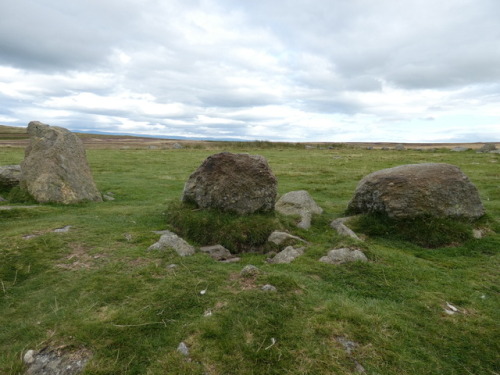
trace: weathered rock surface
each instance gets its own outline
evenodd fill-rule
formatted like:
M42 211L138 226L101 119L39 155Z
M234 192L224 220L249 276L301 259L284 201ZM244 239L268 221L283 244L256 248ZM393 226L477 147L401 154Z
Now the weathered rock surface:
M457 152L462 152L467 151L470 149L466 147L456 146L457 147L453 147L450 151Z
M410 164L382 170L369 174L361 180L356 189L354 196L348 205L348 213L383 213L392 218L398 219L416 217L424 215L439 217L461 218L476 219L482 216L485 212L476 187L471 183L466 175L457 167L449 164L434 163Z
M284 215L299 215L301 219L297 226L304 229L309 229L311 225L312 215L315 214L321 214L323 210L314 200L306 190L302 190L285 193L276 203L275 210Z
M102 201L102 197L96 187L87 162L85 150L81 141L77 136L66 129L47 125L37 121L31 121L28 126L28 132L30 136L30 143L25 152L25 158L21 165L22 174L20 184L21 188L26 190L40 203L53 202L67 204L76 203L84 201Z
M273 211L277 192L277 180L264 157L256 155L238 154L224 152L208 157L202 164L189 178L185 185L182 200L186 202L192 202L202 209L212 208L244 215L256 212Z
M477 152L483 153L487 153L493 151L497 149L495 144L493 143L487 143L482 146L482 147L477 150Z
M178 236L174 233L167 230L163 231L159 241L149 247L148 250L161 250L172 249L176 251L178 255L183 256L187 256L195 254L195 248L187 243L186 241Z
M289 246L277 254L276 255L275 257L269 260L269 263L280 264L286 264L290 263L298 257L302 255L303 255L304 251L305 248L301 247L302 248L295 248L291 246Z
M362 241L350 228L346 226L346 222L350 220L353 217L343 217L345 218L340 218L336 219L331 222L330 226L337 231L337 233L343 236L347 236L353 238L357 240Z
M21 173L21 169L20 165L7 165L5 166L0 166L0 190L9 190L14 187L20 185Z
M271 234L268 238L268 242L271 242L277 245L280 245L288 243L303 242L307 242L299 237L298 237L285 232L277 231L275 231L271 233Z
M218 244L218 245L209 246L205 246L200 248L200 251L206 253L211 257L214 259L219 261L226 260L234 258L234 257L230 252L229 250L222 246L223 245Z
M320 263L321 262L332 264L340 264L348 262L352 262L356 261L367 262L368 260L364 253L358 249L341 248L339 249L334 249L329 251L327 255L319 259Z
M83 349L77 350L67 350L63 348L53 348L47 347L39 351L29 350L23 355L23 360L27 368L25 375L76 375L81 373L91 357L91 353L87 350Z

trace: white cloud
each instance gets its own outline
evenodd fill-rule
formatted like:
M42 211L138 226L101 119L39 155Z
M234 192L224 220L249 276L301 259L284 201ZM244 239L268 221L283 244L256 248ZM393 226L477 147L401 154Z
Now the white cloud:
M364 0L340 1L303 0L235 2L231 0L172 0L167 2L122 0L71 2L52 0L36 3L26 0L0 3L0 119L5 124L24 125L34 119L70 128L161 135L305 141L390 141L477 140L478 134L486 140L500 139L500 25L496 16L500 11L500 3L495 0L410 0L403 2L384 0L373 2Z

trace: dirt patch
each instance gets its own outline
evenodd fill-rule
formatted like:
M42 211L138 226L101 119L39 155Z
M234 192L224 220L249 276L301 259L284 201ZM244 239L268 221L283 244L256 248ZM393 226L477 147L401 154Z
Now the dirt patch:
M91 255L88 253L90 249L81 244L77 243L68 244L72 250L70 254L63 258L66 263L60 263L56 264L56 267L72 271L86 269L92 269L96 268L98 263L103 259L107 257L102 254L97 254Z

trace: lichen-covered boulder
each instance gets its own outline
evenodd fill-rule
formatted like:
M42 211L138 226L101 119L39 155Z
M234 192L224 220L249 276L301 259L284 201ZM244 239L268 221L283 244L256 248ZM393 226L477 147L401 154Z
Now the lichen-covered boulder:
M264 157L258 155L238 154L223 152L208 157L201 165L189 178L185 185L182 198L183 202L191 202L203 209L211 208L243 215L258 212L273 211L277 192L277 180Z
M21 188L28 191L38 202L44 203L51 202L69 204L85 201L102 201L102 197L95 184L86 157L86 153L82 142L76 135L64 128L51 126L33 120L28 126L28 132L30 136L30 143L25 151L25 158L21 165L22 174L20 184Z
M476 219L484 215L485 211L476 188L459 168L453 165L441 163L426 163L403 165L377 171L366 176L358 184L354 196L348 205L348 213L382 213L396 219L424 216Z

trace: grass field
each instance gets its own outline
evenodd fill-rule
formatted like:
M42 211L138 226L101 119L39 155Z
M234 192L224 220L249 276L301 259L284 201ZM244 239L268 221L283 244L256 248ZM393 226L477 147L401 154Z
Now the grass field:
M48 345L88 349L93 355L84 374L356 374L363 368L367 374L392 375L438 374L455 375L491 375L500 374L500 292L499 288L500 210L500 155L438 149L434 151L381 151L338 145L331 150L261 143L213 143L210 150L202 146L180 149L90 149L86 152L99 190L114 193L115 201L67 206L45 205L29 209L0 210L0 374L23 374L22 354L29 349L39 349ZM170 251L146 251L160 236L152 232L167 229L167 208L179 201L185 180L207 156L219 151L246 152L265 156L277 177L280 194L305 188L326 212L313 220L310 231L295 229L287 223L282 224L310 243L304 255L290 264L268 264L264 253L243 253L239 263L219 263L203 254L182 258ZM488 216L478 224L490 231L483 239L471 239L458 246L426 249L390 236L368 238L359 244L338 236L329 226L330 221L342 216L359 180L370 172L404 163L445 162L459 166L478 188ZM357 244L371 261L334 266L317 262L330 248ZM0 165L20 163L24 155L21 147L0 148ZM260 275L242 278L239 271L249 263L261 268ZM191 350L188 358L175 350L182 340ZM269 283L278 288L276 293L264 293L260 287ZM452 316L445 313L446 302L460 310ZM66 225L72 226L67 234L51 232ZM343 345L347 340L357 344L348 352Z

